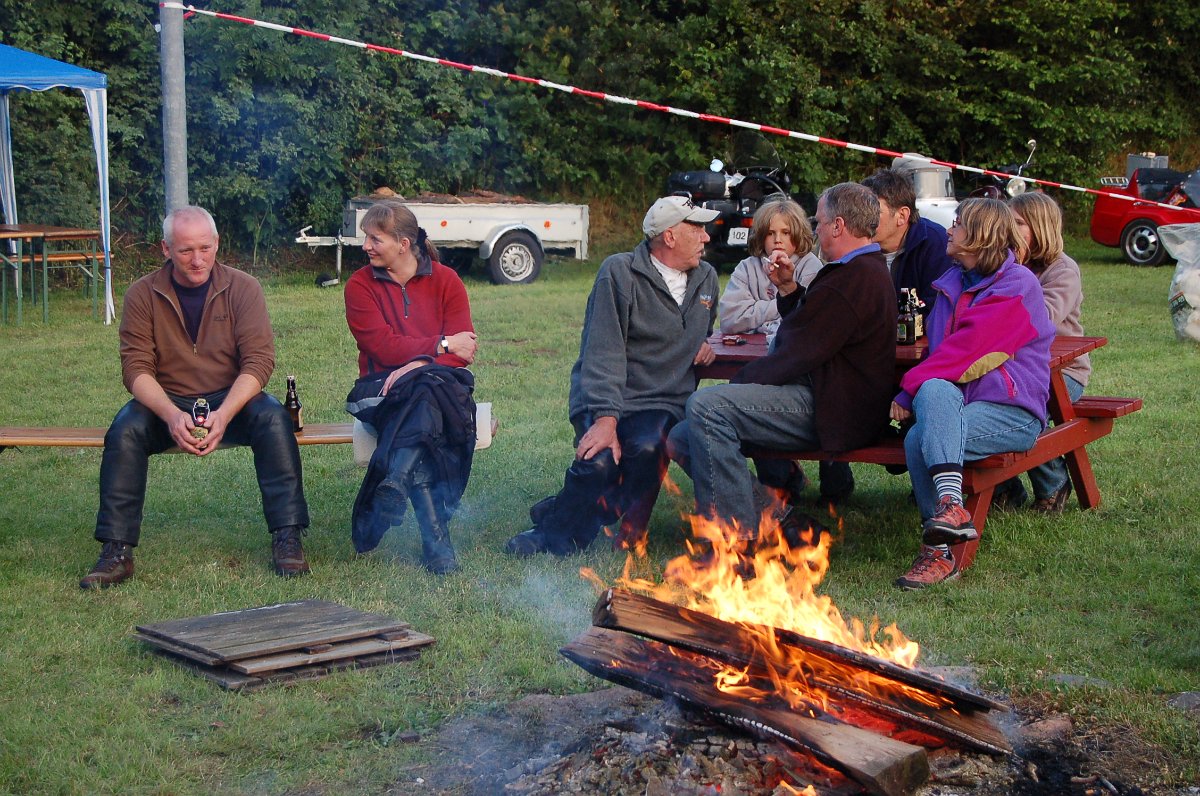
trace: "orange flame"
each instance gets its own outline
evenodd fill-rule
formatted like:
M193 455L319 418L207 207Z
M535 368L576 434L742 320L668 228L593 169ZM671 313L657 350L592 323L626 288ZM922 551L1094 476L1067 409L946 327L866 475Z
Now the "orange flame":
M780 528L777 505L763 512L758 539L751 543L739 537L739 530L698 516L688 517L694 538L686 542L689 554L668 561L661 583L648 571L644 540L633 548L615 585L708 614L728 622L788 630L910 668L915 665L920 649L892 623L881 630L878 618L865 623L856 618L846 619L829 596L816 593L829 568L829 554L834 541L831 534ZM760 633L749 627L769 670L775 695L784 697L795 709L827 708L828 694L813 685L814 673L840 679L860 691L903 691L909 698L941 703L939 699L916 689L910 689L858 668L846 667L824 660L813 662L812 657L793 647L780 648L773 633ZM716 676L719 688L748 697L764 698L769 695L757 692L744 671L727 666ZM580 570L600 591L607 587L592 570ZM839 517L836 524L839 537L842 525Z

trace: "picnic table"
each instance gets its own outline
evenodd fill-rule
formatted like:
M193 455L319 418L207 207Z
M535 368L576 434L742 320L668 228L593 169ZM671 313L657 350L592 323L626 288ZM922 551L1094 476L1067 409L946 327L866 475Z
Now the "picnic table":
M4 322L8 323L8 303L7 290L9 269L13 272L17 325L23 324L23 298L22 269L27 263L30 268L29 286L31 300L37 300L36 265L41 264L41 291L43 322L48 322L49 269L59 267L78 267L86 274L85 291L90 290L93 301L93 316L98 317L98 254L99 230L34 224L0 225L0 259L3 270L0 291ZM3 241L11 241L11 247Z
M1086 446L1111 432L1114 419L1140 410L1142 399L1086 395L1073 404L1069 399L1063 369L1081 355L1105 346L1108 338L1092 336L1057 336L1051 345L1049 416L1054 425L1043 431L1031 451L996 455L964 463L964 492L967 496L966 507L982 537L995 487L1010 478L1060 456L1065 457L1069 474L1081 507L1087 509L1100 505L1101 496ZM745 364L768 353L764 334L731 335L741 342L729 343L718 332L707 340L717 357L711 365L696 368L700 378L729 379ZM905 465L902 438L881 439L876 445L845 452L756 450L747 452L760 457L875 463L885 465ZM904 372L918 363L928 354L927 338L922 338L912 345L897 345L896 350L896 382ZM965 569L973 559L980 540L954 546L955 560Z

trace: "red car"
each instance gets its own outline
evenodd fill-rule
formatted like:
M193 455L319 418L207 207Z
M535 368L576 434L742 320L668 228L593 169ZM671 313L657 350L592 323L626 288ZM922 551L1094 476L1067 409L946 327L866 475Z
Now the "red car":
M1131 196L1148 201L1133 201L1102 195L1097 196L1091 220L1090 232L1092 239L1103 245L1120 247L1128 263L1140 266L1158 266L1167 259L1167 253L1156 231L1161 224L1200 223L1200 169L1187 173L1162 168L1138 168L1130 178L1103 178L1106 192ZM1173 205L1179 209L1162 207L1151 202Z

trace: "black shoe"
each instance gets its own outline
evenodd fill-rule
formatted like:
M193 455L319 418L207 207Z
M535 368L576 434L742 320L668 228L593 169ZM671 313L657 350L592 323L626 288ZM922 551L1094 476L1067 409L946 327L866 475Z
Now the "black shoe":
M89 573L78 583L81 589L101 589L116 585L133 576L134 570L132 546L124 543L109 541L103 543L100 557Z
M309 574L310 570L302 546L302 537L306 532L304 528L297 525L280 527L272 532L272 552L273 562L276 574L282 577L294 577Z
M794 548L812 546L817 544L822 533L828 534L830 530L815 518L808 514L795 508L791 508L780 523L784 539L790 548Z
M508 540L505 546L505 552L520 557L529 557L547 551L543 534L535 527L516 535Z

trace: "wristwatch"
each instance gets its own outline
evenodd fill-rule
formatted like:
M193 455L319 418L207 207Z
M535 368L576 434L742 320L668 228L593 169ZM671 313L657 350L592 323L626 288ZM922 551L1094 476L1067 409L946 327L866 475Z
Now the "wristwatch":
M442 353L449 353L449 344L448 339L444 335L439 342L439 348Z

